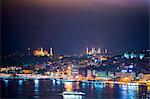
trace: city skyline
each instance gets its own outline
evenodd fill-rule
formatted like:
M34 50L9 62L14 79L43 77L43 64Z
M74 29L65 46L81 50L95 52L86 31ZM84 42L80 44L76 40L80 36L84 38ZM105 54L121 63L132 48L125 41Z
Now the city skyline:
M1 37L0 45L1 49L0 64L0 98L4 99L8 98L13 99L78 99L128 99L132 98L137 99L150 99L150 44L149 40L150 36L149 25L149 11L150 4L149 0L2 0L1 5L1 32L0 39Z

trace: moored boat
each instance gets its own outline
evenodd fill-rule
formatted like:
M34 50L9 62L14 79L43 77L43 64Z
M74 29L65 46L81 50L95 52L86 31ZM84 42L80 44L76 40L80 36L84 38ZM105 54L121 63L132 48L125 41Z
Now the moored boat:
M72 91L74 92L70 91L65 91L61 94L64 95L84 95L86 94L82 92Z

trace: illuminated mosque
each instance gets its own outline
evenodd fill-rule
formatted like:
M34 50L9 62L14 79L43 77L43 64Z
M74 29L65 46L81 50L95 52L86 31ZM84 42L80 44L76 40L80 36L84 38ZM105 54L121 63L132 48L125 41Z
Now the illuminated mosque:
M53 56L53 51L51 46L50 49L50 53L47 52L49 51L42 49L44 48L39 48L33 51L33 55L36 56L49 56L47 57Z
M97 51L95 47L91 47L93 48L90 50L89 49L87 46L86 50L86 54L91 55L97 54L101 54L102 53L102 49L100 48L99 47ZM106 49L104 49L104 53L108 53L108 50Z

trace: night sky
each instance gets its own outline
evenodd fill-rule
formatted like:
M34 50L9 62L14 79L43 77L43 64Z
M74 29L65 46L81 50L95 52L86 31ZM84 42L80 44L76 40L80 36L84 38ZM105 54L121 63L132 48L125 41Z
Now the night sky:
M32 50L33 49L40 47L47 49L52 45L55 53L83 53L87 46L91 47L93 46L97 47L106 48L113 51L134 50L146 49L149 48L149 21L148 0L2 0L2 16L1 14L2 22L2 47L1 49L3 54L13 53L17 51L22 52L26 50L29 46Z

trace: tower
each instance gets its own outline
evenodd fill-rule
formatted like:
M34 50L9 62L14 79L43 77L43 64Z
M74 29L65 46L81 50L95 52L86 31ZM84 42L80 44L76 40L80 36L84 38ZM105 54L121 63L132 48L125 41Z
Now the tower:
M92 46L92 53L91 51L92 55L94 52L94 48Z
M53 56L53 51L51 46L50 49L50 56Z
M43 51L43 48L40 48L40 51Z
M86 50L86 54L89 54L89 51L87 46Z
M31 55L31 48L27 48L27 54L30 55Z
M108 53L108 51L109 50L105 49L105 53Z
M102 53L101 52L101 48L98 49L98 54Z
M94 54L96 50L95 47L92 47L92 54Z
M93 50L95 50L93 52L97 51L96 50L94 46Z

